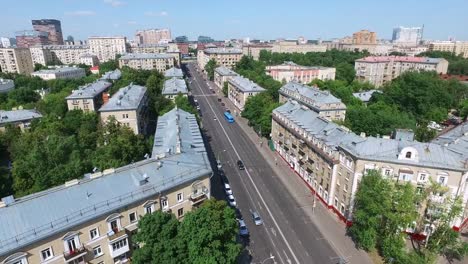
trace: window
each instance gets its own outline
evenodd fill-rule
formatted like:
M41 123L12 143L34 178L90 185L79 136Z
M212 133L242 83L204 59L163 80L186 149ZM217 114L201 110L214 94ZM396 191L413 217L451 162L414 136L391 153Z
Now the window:
M122 118L128 118L128 114L122 114Z
M145 209L146 214L151 214L153 211L153 205L149 205L151 206L146 206Z
M118 227L118 221L116 220L114 220L109 223L110 225L110 229L115 232L118 232L119 228Z
M90 239L92 240L98 237L99 235L98 228L94 228L89 231L90 235Z
M137 221L136 213L134 212L133 212L129 214L129 219L131 223L133 223Z
M425 182L427 178L426 179L427 175L428 174L422 173L419 175L419 181L421 182Z
M103 253L101 247L102 246L98 246L93 248L93 253L95 258L100 256L104 254Z
M391 170L389 169L385 169L384 174L386 176L390 176Z
M49 248L42 250L41 253L42 261L45 261L51 259L53 256L52 249L50 246Z
M411 159L412 154L409 150L408 153L407 151L405 157L409 159Z
M167 208L168 206L168 201L167 200L163 200L161 201L162 205L163 208Z
M177 196L177 202L182 202L183 200L183 194L182 193L178 193Z
M125 239L118 241L112 244L113 251L115 251L127 245L127 240L125 237Z
M335 208L339 207L338 206L338 198L336 197L335 196L334 203Z
M445 185L447 182L448 177L446 176L439 176L438 179L438 183L442 185Z
M183 208L179 208L181 209L178 209L178 217L179 217L183 216L184 213Z

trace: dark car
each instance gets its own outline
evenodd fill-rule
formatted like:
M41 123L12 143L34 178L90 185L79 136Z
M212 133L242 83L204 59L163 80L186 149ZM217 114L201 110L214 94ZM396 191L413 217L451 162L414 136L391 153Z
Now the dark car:
M244 170L245 168L245 167L242 161L240 160L238 160L237 163L239 170Z
M221 102L223 100L220 98L218 98L218 102Z

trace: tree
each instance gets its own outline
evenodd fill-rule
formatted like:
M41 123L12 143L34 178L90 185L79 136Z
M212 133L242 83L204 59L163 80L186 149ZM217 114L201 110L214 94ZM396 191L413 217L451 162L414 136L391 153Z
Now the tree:
M336 79L339 80L345 81L349 84L354 80L355 74L355 70L353 65L352 64L344 63L338 63L340 64L336 65Z
M34 71L38 71L43 69L47 69L47 67L41 64L37 63L35 63L34 66Z
M119 67L118 60L116 59L114 60L110 60L106 62L101 63L99 66L99 70L100 74L104 74L106 72L113 71Z
M214 59L210 59L205 66L204 70L205 70L210 81L211 79L211 82L214 78L214 69L216 68L217 64L216 60Z
M224 82L223 85L222 91L224 96L227 97L228 97L228 82ZM468 103L467 105L467 113L468 111Z
M464 58L460 55L455 55L455 54L451 52L441 51L428 51L420 54L418 56L424 57L439 58L444 58L449 62L448 69L448 73L450 74L463 75L467 75L468 73L468 59Z
M197 114L197 111L190 103L187 96L185 96L180 93L175 97L175 104L178 108L190 113L195 114Z
M273 109L277 108L280 104L275 101L271 96L271 95L263 91L262 93L249 97L242 112L242 117L249 119L249 125L251 126L259 133L263 136L269 137L271 130L271 116Z

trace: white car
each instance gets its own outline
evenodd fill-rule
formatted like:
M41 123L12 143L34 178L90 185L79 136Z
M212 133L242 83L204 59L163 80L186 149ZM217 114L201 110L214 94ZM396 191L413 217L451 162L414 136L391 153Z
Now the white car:
M220 160L217 160L217 169L220 170L222 169L222 165Z
M237 206L237 204L233 195L232 194L228 196L228 199L230 206L235 207Z
M232 193L233 193L231 188L229 184L227 183L225 183L224 186L224 188L226 195L232 195Z

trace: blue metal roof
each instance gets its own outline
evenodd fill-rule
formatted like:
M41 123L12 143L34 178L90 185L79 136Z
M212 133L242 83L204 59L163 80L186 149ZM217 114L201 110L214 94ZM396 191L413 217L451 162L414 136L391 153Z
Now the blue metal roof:
M71 94L65 99L80 99L93 98L97 95L101 93L111 86L111 83L105 81L99 80L98 81L88 84L79 87L77 90L73 90Z
M137 110L142 101L146 93L147 87L136 85L131 84L122 88L111 97L107 103L102 106L99 110L101 112L113 111L130 110Z
M182 70L178 68L173 67L165 71L164 76L167 78L177 77L178 78L183 78L183 74Z
M163 90L162 91L162 95L176 95L180 93L184 94L188 94L188 89L185 80L177 78L178 77L174 77L170 79L169 79L164 82Z

